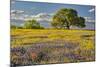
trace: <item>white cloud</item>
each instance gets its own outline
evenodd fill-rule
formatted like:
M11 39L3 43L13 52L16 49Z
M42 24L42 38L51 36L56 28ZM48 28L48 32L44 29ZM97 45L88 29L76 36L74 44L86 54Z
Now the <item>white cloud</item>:
M95 22L95 20L91 17L84 17L87 23L88 22Z
M91 9L87 12L91 12L90 13L95 11L95 9L93 8Z
M25 14L25 11L19 10L11 10L11 19L18 20L20 20L24 21L33 19L33 18L39 22L43 21L46 22L50 22L51 21L54 14L55 13L49 13L51 14L45 13L40 13L36 15L33 15ZM84 17L87 23L88 22L95 22L95 20L91 17Z
M51 15L51 14L44 13L40 13L32 17L38 21L51 21L52 16Z
M40 22L43 21L50 22L52 19L53 13L51 14L44 13L40 13L36 15L33 15L25 14L25 11L19 10L11 10L11 19L17 20L21 20L24 21L29 20L34 18L36 20Z
M24 17L16 17L18 16L14 17L16 16L12 17L11 19L18 20L24 20Z
M26 14L26 18L24 14L24 20L26 20L33 19L33 18L38 21L47 21L47 22L51 21L53 15L45 13L40 13L36 15L31 15L27 16Z
M21 14L25 12L22 10L11 10L11 13L14 14Z
M24 11L22 10L11 10L11 19L18 20L24 20ZM25 16L26 16L26 15L25 14Z

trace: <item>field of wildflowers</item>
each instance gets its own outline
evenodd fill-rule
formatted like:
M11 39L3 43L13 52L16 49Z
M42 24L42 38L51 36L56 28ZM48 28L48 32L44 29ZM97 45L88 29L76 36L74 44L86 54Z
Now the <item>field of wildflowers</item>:
M60 63L68 63L77 62L94 61L95 59L95 31L93 30L69 30L47 29L11 29L11 65L15 66L22 65L32 65L43 64Z

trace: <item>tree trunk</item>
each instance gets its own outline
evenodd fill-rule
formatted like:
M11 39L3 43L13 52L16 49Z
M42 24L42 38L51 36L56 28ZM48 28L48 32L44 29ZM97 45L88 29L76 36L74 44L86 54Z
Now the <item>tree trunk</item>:
M70 22L68 18L66 18L67 20L66 19L67 23L67 27L66 25L67 29L70 29Z
M70 26L67 26L67 29L70 29Z

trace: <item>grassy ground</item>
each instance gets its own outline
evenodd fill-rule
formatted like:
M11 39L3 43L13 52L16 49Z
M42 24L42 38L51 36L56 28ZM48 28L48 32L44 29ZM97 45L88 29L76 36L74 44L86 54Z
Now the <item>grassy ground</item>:
M43 64L56 63L60 63L67 62L65 63L72 62L77 62L90 61L94 61L95 59L95 40L94 42L95 36L95 31L91 30L57 30L51 29L47 30L46 28L46 30L42 30L38 29L39 30L32 29L34 30L30 29L12 29L11 32L11 63L14 65L24 65L39 64Z

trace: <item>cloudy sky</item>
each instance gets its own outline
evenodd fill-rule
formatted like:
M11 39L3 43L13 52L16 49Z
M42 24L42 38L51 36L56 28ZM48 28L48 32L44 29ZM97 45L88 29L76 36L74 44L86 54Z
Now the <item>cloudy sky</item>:
M33 2L21 1L17 1L13 0L11 2L11 23L14 24L19 25L23 24L25 20L32 19L33 18L37 20L39 23L40 21L42 25L43 23L41 22L45 22L46 25L44 26L48 25L52 18L52 17L56 12L58 10L62 8L72 8L76 10L77 10L79 16L81 16L85 18L86 20L86 22L93 22L94 24L95 20L95 7L94 6L84 5L79 5L65 4L50 3Z

